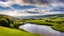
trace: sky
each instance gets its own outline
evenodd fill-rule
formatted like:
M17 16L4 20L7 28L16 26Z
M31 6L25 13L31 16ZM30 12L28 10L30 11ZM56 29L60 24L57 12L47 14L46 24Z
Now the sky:
M44 10L53 11L57 11L64 12L64 0L0 0L0 11L5 11L5 12L14 11L21 11L31 9L35 8L41 10L39 9ZM1 13L2 12L0 12L0 13Z

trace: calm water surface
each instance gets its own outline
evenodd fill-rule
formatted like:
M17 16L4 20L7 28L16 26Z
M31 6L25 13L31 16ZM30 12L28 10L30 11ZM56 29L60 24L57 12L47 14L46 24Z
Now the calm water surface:
M24 25L19 26L19 28L21 28L25 30L26 31L30 32L31 33L40 34L42 36L42 35L47 36L64 36L64 33L54 30L49 26L42 25L38 25L27 23Z

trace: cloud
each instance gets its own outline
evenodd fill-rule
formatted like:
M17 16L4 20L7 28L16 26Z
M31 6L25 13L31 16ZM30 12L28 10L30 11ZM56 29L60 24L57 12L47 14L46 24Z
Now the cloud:
M4 7L5 8L6 7L15 8L11 6L15 4L17 4L22 6L26 5L27 6L32 6L30 5L35 6L37 6L42 7L40 6L45 7L47 7L47 3L49 3L45 0L46 1L42 0L6 0L5 2L1 1L0 2L0 6Z
M30 8L32 9L27 9L23 11L26 12L35 12L40 13L49 12L50 9L47 9L43 10L45 9L35 8Z
M0 6L5 7L10 7L8 6L13 5L14 2L10 0L6 1L7 2L0 1Z
M46 12L39 14L41 13L31 14L31 12L36 13L32 11L29 13L25 11L24 13L19 13L19 11L15 11L9 10L7 11L0 11L0 14L8 15L16 17L14 16L36 16L47 15L58 14L64 14L64 12L47 12L45 11ZM39 10L40 10L40 9L39 8ZM20 10L20 12L21 12L21 11ZM26 12L26 13L25 14L25 12Z
M0 12L0 14L4 14L14 16L29 16L27 15L31 16L29 15L35 15L33 14L26 13L28 14L24 13L19 13L19 11L17 11L13 8L15 7L10 6L16 4L17 4L21 6L26 6L24 5L28 6L32 5L32 6L45 7L47 8L47 10L43 9L45 10L41 10L37 8L38 9L26 9L29 11L24 10L24 12L29 12L27 11L35 12L41 12L41 11L45 13L44 15L49 14L60 14L61 13L62 15L62 12L48 12L51 8L48 6L59 7L57 8L62 7L64 7L64 0L9 0L4 2L0 1L0 6L5 7L3 8L9 7L13 9L13 11L8 11ZM40 15L41 14L34 14L36 15ZM16 7L17 7L17 6L16 5ZM20 8L20 7L19 6L19 8ZM48 9L48 7L49 7L49 8ZM37 10L38 10L39 11L37 11ZM21 12L21 11L20 10L20 12ZM63 12L63 14L64 14L64 13ZM43 14L42 13L42 15L43 15Z
M43 6L41 7L46 6L48 5L46 4L50 3L46 0L21 0L17 1L19 0L14 0L15 3L21 5L30 5L39 6Z
M22 6L26 5L27 6L33 5L32 6L44 7L53 6L55 7L58 6L63 7L64 5L64 0L8 0L4 2L0 1L0 6L7 7L8 7L12 5L17 4Z
M60 0L58 1L64 3L64 0Z
M40 6L44 7L51 6L49 5L54 6L53 4L55 4L57 6L58 5L59 6L63 6L64 2L64 0L21 0L17 1L19 0L14 0L15 2L16 3L22 5L30 5L39 6L40 8Z

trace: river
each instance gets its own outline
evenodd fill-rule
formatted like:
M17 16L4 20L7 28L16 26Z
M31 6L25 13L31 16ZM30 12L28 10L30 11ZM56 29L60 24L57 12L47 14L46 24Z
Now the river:
M19 28L24 29L26 31L31 32L29 33L40 34L42 36L42 35L47 36L64 36L64 33L63 33L59 31L54 30L50 27L52 26L41 25L37 25L29 23L25 23L24 25L19 26Z

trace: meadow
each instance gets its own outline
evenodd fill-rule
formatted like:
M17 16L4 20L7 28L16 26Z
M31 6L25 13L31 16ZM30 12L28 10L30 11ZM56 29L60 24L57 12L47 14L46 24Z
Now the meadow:
M22 29L19 29L19 25L23 25L23 23L20 19L14 18L10 16L4 15L0 15L0 36L41 36L37 34L30 33Z
M64 16L59 17L57 16L53 16L55 17L45 18L37 19L25 20L26 22L39 25L44 25L51 26L52 29L59 31L64 32Z
M64 32L64 16L63 15L61 16L56 16L44 18L35 18L25 19L19 18L21 19L10 16L6 15L0 15L0 36L39 36L41 35L31 33L19 28L20 25L24 25L25 21L26 23L30 23L38 25L42 25L51 26L52 29L62 32Z

